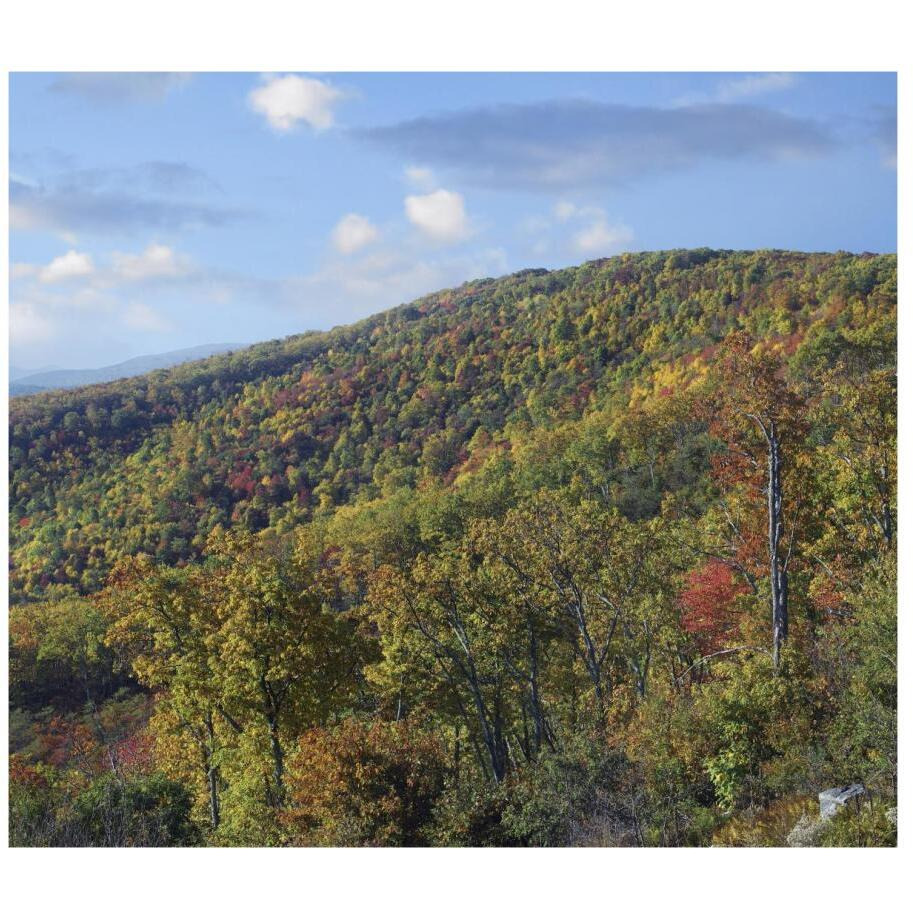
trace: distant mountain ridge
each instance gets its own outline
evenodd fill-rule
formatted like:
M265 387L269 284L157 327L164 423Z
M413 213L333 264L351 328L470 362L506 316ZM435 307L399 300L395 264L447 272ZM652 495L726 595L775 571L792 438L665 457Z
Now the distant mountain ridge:
M33 373L22 373L10 381L10 396L19 396L58 389L68 389L138 376L155 370L168 368L191 361L202 359L242 348L243 344L231 343L208 344L151 355L140 356L100 368L43 370Z
M23 368L19 366L10 364L9 369L9 378L10 382L18 381L32 375L41 374L53 371L62 370L58 365L48 365L37 368Z

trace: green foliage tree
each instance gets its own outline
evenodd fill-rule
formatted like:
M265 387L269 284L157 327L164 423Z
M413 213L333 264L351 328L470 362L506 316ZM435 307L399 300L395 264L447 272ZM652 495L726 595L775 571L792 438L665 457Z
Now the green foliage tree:
M353 326L299 336L109 386L16 399L10 415L11 641L11 828L15 842L32 845L358 845L599 846L881 844L896 840L896 373L896 261L895 257L697 250L626 255L555 272L532 270L434 295ZM846 781L867 785L866 809L824 828L809 825L809 796Z

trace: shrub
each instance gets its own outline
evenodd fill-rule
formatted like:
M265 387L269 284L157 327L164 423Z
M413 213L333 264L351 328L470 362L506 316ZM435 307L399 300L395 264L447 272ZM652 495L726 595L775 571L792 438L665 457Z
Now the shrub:
M424 828L430 823L434 804L443 791L448 767L440 740L409 722L365 724L350 718L334 729L313 729L301 738L297 754L290 760L288 774L290 807L283 817L293 842L305 845L342 846L418 846L427 844Z
M17 769L10 782L10 843L17 846L112 847L191 846L199 843L199 833L190 820L192 798L186 788L158 774L122 779L113 774L105 774L86 784L84 778L71 776L53 781L37 768Z

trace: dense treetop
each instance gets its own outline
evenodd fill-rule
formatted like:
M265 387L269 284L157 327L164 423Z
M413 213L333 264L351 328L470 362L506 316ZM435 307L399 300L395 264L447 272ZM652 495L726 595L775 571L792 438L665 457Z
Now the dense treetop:
M398 489L454 480L492 457L522 446L537 433L607 409L628 410L656 396L679 392L700 376L723 336L743 328L793 365L798 375L818 372L838 357L890 359L890 335L896 300L896 256L713 251L705 249L626 255L553 272L532 270L443 291L347 327L275 341L120 382L16 399L10 413L11 590L16 597L38 597L61 586L85 593L99 588L117 557L144 552L172 564L200 555L207 534L218 525L282 531L348 503L377 499Z

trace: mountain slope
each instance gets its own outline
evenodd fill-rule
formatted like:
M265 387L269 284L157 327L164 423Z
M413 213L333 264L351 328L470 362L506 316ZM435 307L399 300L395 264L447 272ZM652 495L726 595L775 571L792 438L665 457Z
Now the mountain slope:
M10 382L10 396L28 395L46 390L65 389L113 381L143 374L156 370L165 369L187 362L238 349L237 344L209 344L163 353L136 357L111 365L93 369L50 369L20 374Z
M450 482L480 446L507 447L546 427L607 407L624 410L639 397L690 383L722 338L737 328L768 342L795 364L826 364L835 354L853 349L864 335L890 339L896 305L896 256L697 250L628 255L553 272L538 270L471 282L331 332L304 334L103 386L33 396L10 404L11 589L14 597L39 596L54 584L90 591L98 587L118 555L146 551L171 564L199 554L206 534L218 524L282 530L341 505L433 479Z

